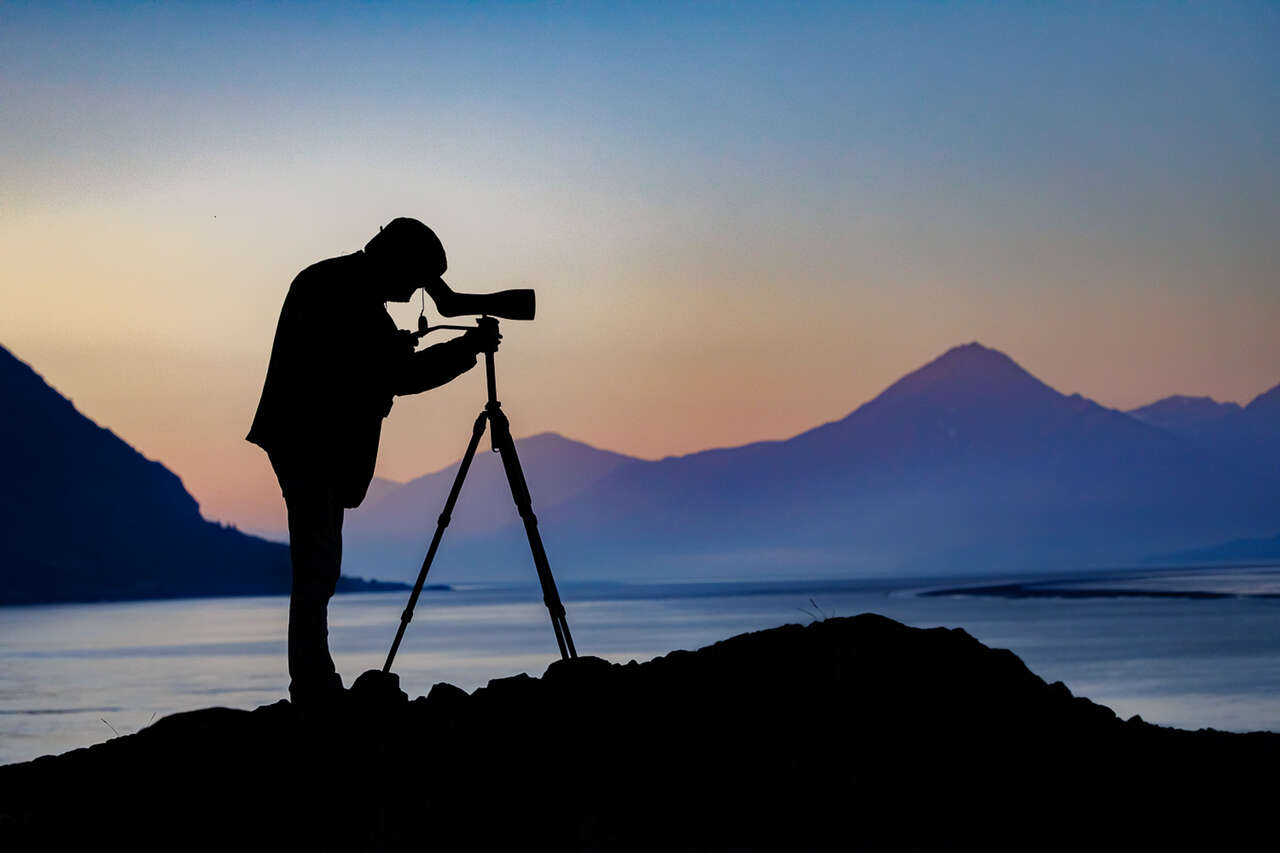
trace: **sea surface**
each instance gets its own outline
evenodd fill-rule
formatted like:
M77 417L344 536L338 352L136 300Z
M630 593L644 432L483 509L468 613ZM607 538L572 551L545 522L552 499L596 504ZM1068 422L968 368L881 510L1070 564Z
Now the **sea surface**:
M1074 588L1121 589L1123 597L1072 598L965 595L920 596L920 592L992 583L993 579L841 580L721 583L561 585L578 651L615 661L647 660L675 649L693 649L742 632L872 611L918 627L961 627L989 646L1012 649L1037 674L1128 716L1179 727L1280 731L1280 596L1280 566L1194 571L1146 571L1056 578ZM92 745L140 730L166 714L212 706L250 709L286 696L286 598L264 597L44 606L0 607L0 764ZM526 672L537 676L559 655L536 587L477 585L424 593L395 664L405 690L417 697L442 680L471 691L491 679ZM348 686L361 671L381 667L407 597L404 592L341 595L331 603L331 646ZM1140 597L1141 590L1226 593L1218 598Z

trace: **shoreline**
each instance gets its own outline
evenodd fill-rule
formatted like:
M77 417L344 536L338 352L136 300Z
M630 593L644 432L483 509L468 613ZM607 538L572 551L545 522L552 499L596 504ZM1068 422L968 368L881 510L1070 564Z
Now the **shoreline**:
M1280 593L1233 593L1198 590L1149 590L1130 588L1109 589L1101 588L1083 588L1077 589L1016 583L990 586L960 587L919 592L917 596L922 598L941 597L989 597L1011 599L1101 599L1134 598L1198 600L1248 599L1258 600L1280 599Z

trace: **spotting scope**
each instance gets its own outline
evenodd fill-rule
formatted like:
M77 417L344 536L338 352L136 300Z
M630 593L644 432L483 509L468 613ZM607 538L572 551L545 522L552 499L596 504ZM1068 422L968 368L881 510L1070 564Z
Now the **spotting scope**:
M423 286L427 293L432 299L439 314L448 318L466 315L486 315L491 317L515 320L533 320L535 315L535 292L531 289L514 289L484 294L455 293L442 279L434 279Z

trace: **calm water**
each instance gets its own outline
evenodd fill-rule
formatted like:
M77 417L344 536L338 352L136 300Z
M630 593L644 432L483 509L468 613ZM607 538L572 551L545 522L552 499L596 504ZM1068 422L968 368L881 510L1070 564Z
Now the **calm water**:
M1119 714L1182 727L1280 731L1280 599L1009 599L969 597L916 598L927 582L791 582L772 584L706 584L563 587L562 591L579 651L620 662L648 659L674 649L696 648L734 634L822 616L877 612L916 626L962 627L988 645L1013 649L1037 674L1111 707ZM0 608L0 764L81 747L139 730L165 714L215 705L248 709L283 697L285 689L285 598L239 598L108 604ZM535 589L478 587L425 593L395 665L410 696L425 694L436 681L448 681L470 690L492 679L524 671L538 676L557 655L549 622ZM337 596L331 606L331 645L348 685L363 670L380 667L405 601L402 592ZM1141 581L1159 589L1205 589L1252 594L1280 590L1280 567L1223 574L1163 573Z

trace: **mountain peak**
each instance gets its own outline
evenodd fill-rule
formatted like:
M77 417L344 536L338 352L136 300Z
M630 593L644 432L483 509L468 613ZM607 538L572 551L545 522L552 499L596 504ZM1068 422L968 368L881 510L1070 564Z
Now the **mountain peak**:
M1021 367L1011 358L1000 350L984 346L979 342L974 341L952 347L932 362L931 365L956 365L983 366L989 368L997 367L1012 368L1025 373Z
M880 395L879 400L897 400L938 397L976 400L1007 399L1014 397L1056 395L1055 391L1036 378L1004 353L974 341L951 348L934 360L905 376Z
M931 374L937 378L974 377L992 381L1016 379L1038 381L1028 372L1002 351L987 347L976 341L953 347L919 370L914 374Z
M557 432L548 430L517 439L518 444L537 446L562 446L569 445L590 447L594 449L599 449L585 443L577 441Z

